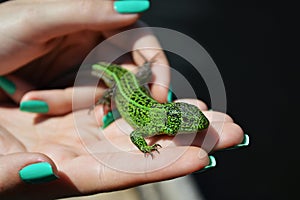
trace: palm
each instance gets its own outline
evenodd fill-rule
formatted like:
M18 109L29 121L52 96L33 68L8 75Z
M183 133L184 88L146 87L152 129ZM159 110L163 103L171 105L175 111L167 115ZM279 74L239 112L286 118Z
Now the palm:
M129 187L136 184L168 178L186 174L206 165L205 152L195 147L176 147L175 143L168 140L160 141L161 144L168 147L161 149L161 155L155 154L154 160L150 157L145 158L131 143L129 138L123 131L118 128L118 123L124 123L121 119L103 131L98 130L98 125L92 114L88 116L88 110L77 111L63 116L49 117L28 113L21 112L15 107L8 106L1 108L0 124L8 130L2 135L2 141L1 154L9 154L19 152L40 152L50 157L58 167L60 179L50 184L49 188L65 187L65 190L59 189L60 193L64 191L69 194L98 192ZM195 156L202 155L202 159L195 160ZM194 162L187 162L190 158ZM183 160L182 153L186 154ZM150 176L145 176L146 172ZM14 121L8 120L14 118ZM181 166L187 166L185 169ZM157 169L161 169L158 171L153 171ZM130 131L129 129L124 132Z

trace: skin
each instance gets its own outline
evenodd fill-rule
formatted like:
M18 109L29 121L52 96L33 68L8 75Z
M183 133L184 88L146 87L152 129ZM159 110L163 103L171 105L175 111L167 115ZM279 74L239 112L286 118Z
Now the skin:
M48 103L50 109L48 114L63 114L71 111L73 107L67 107L68 103L72 97L71 93L73 89L68 87L72 85L75 74L69 72L76 71L79 66L88 53L99 43L112 35L119 33L127 29L144 26L138 20L139 15L135 14L128 14L124 15L116 13L113 8L113 1L105 1L91 0L81 1L65 0L61 1L45 0L18 0L14 1L10 1L0 4L0 15L1 19L0 36L1 45L0 52L0 75L5 76L16 85L17 91L12 95L6 94L0 91L0 101L11 99L17 103L23 101L35 99L45 101ZM145 35L133 36L130 41L128 38L123 44L112 44L107 51L117 51L125 45L130 45L134 48L146 48L150 45L158 48L154 50L148 50L142 53L149 59L159 52L160 45L155 37L150 33L145 33ZM168 88L164 86L169 85L169 72L168 67L157 73L153 81L160 84L153 85L151 89L154 94L165 94L154 97L161 102L165 101ZM136 65L141 65L144 61L134 53L128 57L127 61ZM168 62L164 54L161 52L157 59L163 66L168 66ZM44 90L47 88L65 88L62 90ZM87 102L83 101L81 107L87 106ZM99 88L99 96L103 91ZM58 102L57 100L57 96L61 97ZM63 83L60 79L64 76Z
M214 150L234 146L242 141L243 133L239 126L234 123L229 116L216 112L204 112L210 121L212 126L207 133L198 135L192 145L186 143L184 138L178 137L178 141L171 140L169 146L161 150L161 159L154 159L154 163L158 164L175 153L184 152L182 156L174 162L160 170L148 171L144 173L125 173L115 168L109 168L87 152L87 147L94 146L96 155L104 161L108 158L122 159L127 158L129 152L137 152L136 148L119 128L118 123L123 123L121 119L112 124L103 132L99 132L98 127L102 123L103 109L101 105L96 107L93 114L88 117L88 109L83 109L88 106L84 97L79 103L81 108L72 112L72 85L75 75L69 72L77 68L87 53L97 44L106 38L129 28L141 26L137 21L139 15L121 15L113 11L112 1L87 0L83 1L65 0L15 0L0 4L0 14L1 20L0 33L0 75L4 76L15 84L17 89L13 96L0 90L0 193L1 199L18 199L26 197L30 199L50 199L68 196L76 196L123 189L145 183L164 180L188 174L201 169L209 163L206 151L212 150L202 143L204 135L211 136L215 142ZM25 166L42 161L49 162L60 179L49 183L38 185L32 185L22 182L19 176L19 171ZM160 102L165 102L168 88L159 85L169 85L169 73L167 68L157 71L152 67L155 76L152 81L163 84L152 85L151 90L155 99ZM17 103L32 99L42 100L48 103L50 112L45 115L20 112ZM159 44L154 36L149 33L138 38L132 38L132 47L146 47L150 44L155 45L159 48ZM134 53L127 57L133 67L142 65L144 60ZM137 160L136 165L142 172L144 169L141 161L145 160L144 155L135 154L133 158ZM155 60L161 64L168 67L168 63L163 53L159 53ZM93 87L75 88L85 95L95 91ZM80 139L77 130L78 124L74 123L74 115L86 129L80 132ZM156 49L143 52L146 58L150 59L158 53ZM198 106L202 110L206 110L205 103L194 100L187 100ZM169 137L160 137L160 144L165 147ZM122 150L114 150L112 143L124 148ZM223 130L212 128L219 124L224 124ZM100 86L97 91L97 95L101 96L104 90ZM122 44L113 44L111 48L122 48Z
M211 150L203 145L204 138L210 138L214 145L213 150L217 150L235 145L241 142L243 138L243 133L239 126L234 123L230 117L222 113L207 111L203 111L213 125L206 132L196 135L183 135L186 137L177 137L175 141L167 136L149 139L148 142L158 141L163 147L160 151L160 155L151 160L152 165L145 169L145 158L130 141L119 125L124 123L124 119L119 119L106 128L104 132L99 131L96 119L101 120L101 105L95 108L94 114L87 115L88 109L80 110L61 116L42 116L37 114L20 112L17 106L11 104L1 105L0 110L1 114L0 118L1 126L0 160L1 166L0 176L1 184L1 199L22 197L26 194L29 199L48 199L66 196L72 196L117 190L151 182L169 179L188 174L201 169L209 163L206 151ZM18 176L18 171L24 166L38 161L46 161L51 163L56 173L60 178L55 181L41 185L32 185L23 183ZM131 162L135 159L134 166L128 170L135 171L139 170L139 173L126 173L116 169L122 169L124 162L116 162L115 168L110 168L104 164L111 159L120 160L130 158ZM164 162L167 158L184 153L177 160L159 170L151 171L151 168ZM187 102L202 106L202 110L206 109L204 103L193 100L184 100ZM223 124L222 130L214 129L219 124ZM93 148L94 155L90 154L86 148ZM84 127L84 131L78 132L78 127ZM74 123L74 116L80 124ZM95 159L95 154L102 162ZM186 143L187 139L193 143ZM116 150L115 146L121 147Z

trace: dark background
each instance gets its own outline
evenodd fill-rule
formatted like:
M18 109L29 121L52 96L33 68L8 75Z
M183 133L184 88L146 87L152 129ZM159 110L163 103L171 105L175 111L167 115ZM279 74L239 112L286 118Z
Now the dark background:
M227 111L251 138L251 144L248 148L223 152L213 153L217 160L217 167L205 173L193 175L205 197L209 200L218 199L291 199L293 195L297 194L297 181L299 181L299 158L296 154L298 150L299 131L296 127L298 122L297 117L299 98L299 90L297 82L299 73L297 69L299 65L297 59L299 51L296 46L294 39L295 34L292 28L299 25L298 19L294 17L293 5L278 4L274 1L245 1L189 0L179 1L169 0L152 1L152 8L141 17L148 25L173 29L188 35L200 43L209 53L219 68L225 84L227 95ZM171 65L175 68L186 69L184 62L173 55L169 55ZM202 85L195 86L200 98L205 100L209 104L209 98L200 92ZM194 84L198 80L191 80Z
M299 141L298 118L299 108L299 67L299 47L296 42L297 35L296 30L299 25L299 19L296 15L298 7L282 1L248 0L228 0L224 1L216 0L157 0L152 2L152 8L141 17L148 25L173 29L188 35L200 43L210 54L220 70L225 84L227 95L227 111L251 138L251 146L245 149L214 153L217 160L217 167L204 173L193 175L206 199L210 200L219 199L295 199L298 195L299 187L297 183L300 179L299 172L300 168L298 151ZM185 74L189 74L186 64L183 60L173 55L169 55L170 62L173 68L186 69ZM209 97L202 93L203 83L197 85L198 81L190 77L199 97L209 104Z

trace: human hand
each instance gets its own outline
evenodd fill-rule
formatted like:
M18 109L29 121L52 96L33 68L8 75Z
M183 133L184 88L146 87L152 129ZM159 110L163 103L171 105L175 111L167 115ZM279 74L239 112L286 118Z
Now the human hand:
M197 105L209 119L211 124L208 130L197 134L181 135L174 137L161 136L150 138L147 142L158 142L162 147L159 154L155 153L154 158L144 156L131 142L127 133L133 130L125 126L124 119L119 119L103 130L99 130L97 120L102 121L101 105L95 109L93 114L88 115L88 110L78 110L62 116L50 116L21 112L15 104L7 104L0 107L0 120L2 128L0 130L0 158L1 168L0 172L1 188L0 199L12 198L49 199L118 190L138 185L182 176L202 169L210 163L206 152L218 150L239 144L243 138L243 132L239 126L235 124L229 116L218 112L208 111L206 106L203 102L195 100L185 100L183 101ZM48 173L48 181L57 175L58 179L43 184L40 182L47 181L43 176L30 179L23 174L27 179L21 181L19 171L32 164L41 162L50 164L53 173ZM23 181L38 182L41 184L30 184ZM46 166L49 172L49 165Z
M0 49L0 76L0 87L7 89L5 94L0 90L0 101L7 101L7 95L17 103L32 100L38 100L46 103L47 108L42 110L50 114L63 114L71 111L72 87L78 68L88 53L98 44L107 38L124 30L135 27L140 27L140 24L134 24L138 18L138 14L119 14L113 10L113 1L97 1L93 0L81 1L33 1L10 1L0 5L0 16L2 21L0 41L2 45ZM148 47L148 44L160 48L155 36L149 34L126 40L132 48L139 47ZM154 98L161 102L165 101L168 89L157 84L151 88ZM162 80L168 85L169 79L169 73L167 67L166 70L161 69L160 73L154 72L156 78L155 82ZM132 61L137 65L141 65L144 61L134 52L131 56ZM157 58L160 64L168 65L167 60L162 52ZM158 51L147 51L144 55L148 60ZM122 44L118 45L112 43L112 48L123 48ZM8 83L12 83L7 87L3 87L3 82ZM87 106L87 102L82 102L83 106ZM100 96L103 91L99 89Z

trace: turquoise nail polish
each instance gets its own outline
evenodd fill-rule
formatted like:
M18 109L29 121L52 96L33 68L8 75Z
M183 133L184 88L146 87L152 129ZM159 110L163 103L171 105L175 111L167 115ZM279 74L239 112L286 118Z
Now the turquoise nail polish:
M209 164L202 169L194 173L201 173L213 168L216 167L216 161L215 157L210 155L209 158L210 161Z
M237 149L249 146L250 142L250 140L249 135L245 134L244 133L244 138L242 142L239 144L235 146L223 149L219 150L221 151L224 151Z
M171 89L171 85L169 88L167 99L168 102L172 102L173 100L173 94Z
M114 2L114 7L116 11L123 14L130 13L138 13L143 12L149 9L150 5L150 2L147 0L118 0Z
M202 169L205 170L212 168L216 166L216 161L215 157L210 155L209 158L210 161L209 164L205 167Z
M0 88L1 88L7 93L11 95L15 93L16 89L16 88L15 84L6 78L7 77L0 76Z
M101 128L103 129L110 125L113 122L117 119L121 117L119 112L117 112L119 111L115 109L115 110L110 111L109 113L102 118L103 126Z
M101 128L104 129L105 128L114 121L112 114L112 112L108 112L110 113L107 113L107 115L103 116L102 120L103 124Z
M29 101L24 101L20 103L20 110L23 111L37 113L47 113L49 111L49 107L47 103L43 101L37 100L27 100Z
M58 178L54 173L52 167L49 163L45 162L39 162L41 163L36 163L26 166L19 171L19 175L20 177L24 182L33 184L49 182Z
M242 142L234 147L238 147L239 148L240 147L244 147L249 145L250 144L250 140L249 135L245 134L244 133L244 138Z

